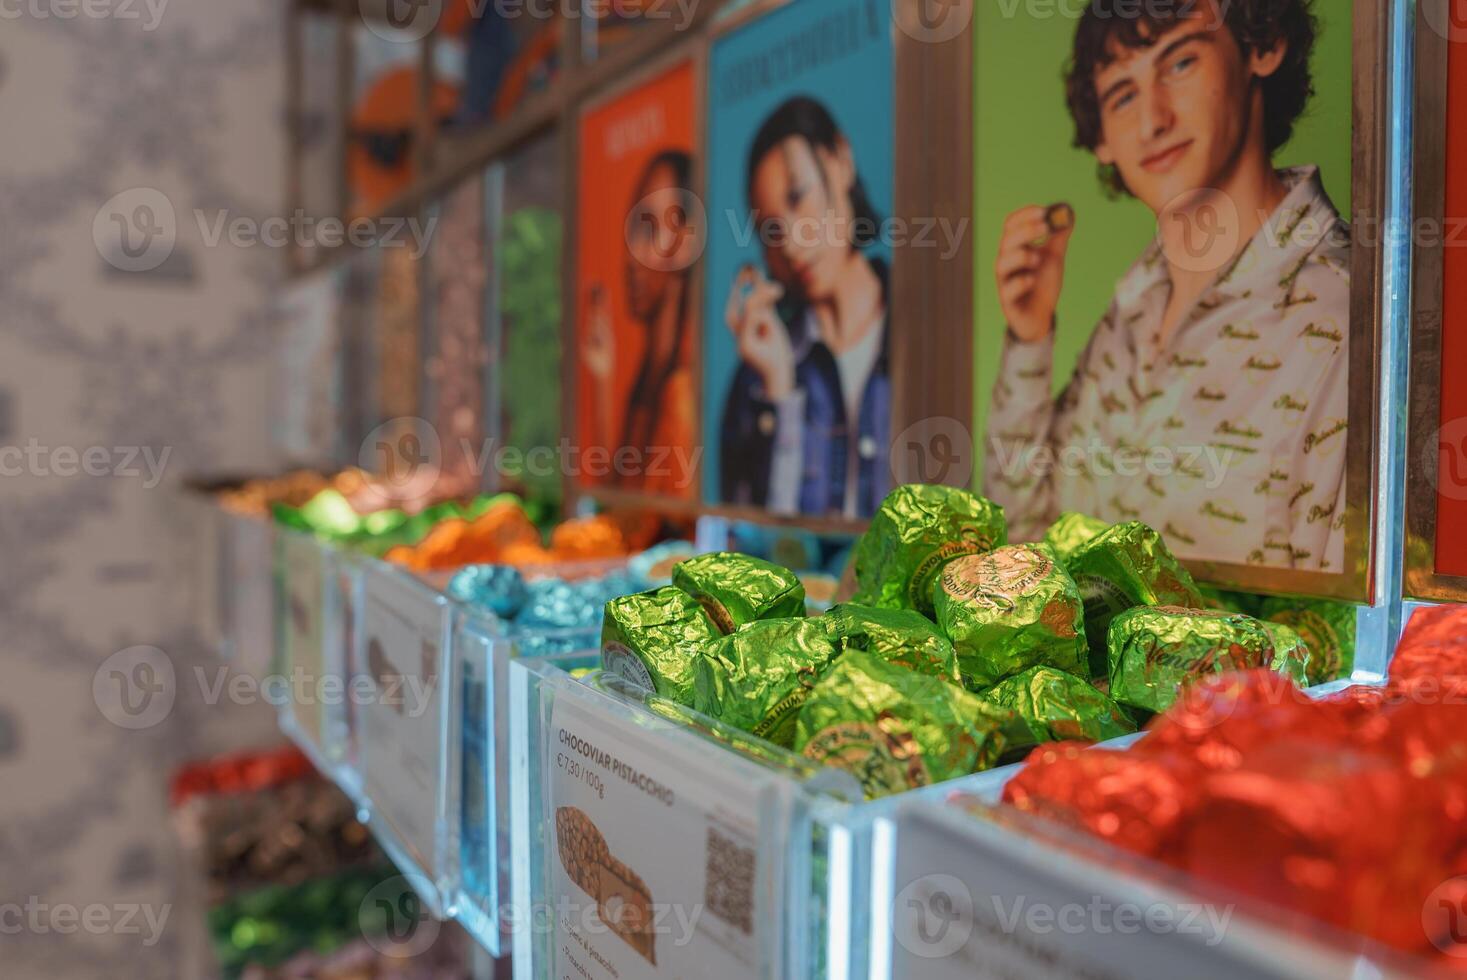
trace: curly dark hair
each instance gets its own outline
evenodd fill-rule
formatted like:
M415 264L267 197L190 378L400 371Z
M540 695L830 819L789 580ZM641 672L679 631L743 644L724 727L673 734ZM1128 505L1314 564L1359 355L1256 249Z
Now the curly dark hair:
M1289 141L1296 123L1314 93L1310 59L1319 28L1309 0L1232 0L1224 4L1224 24L1246 54L1267 50L1282 41L1286 46L1286 54L1278 70L1262 81L1265 110L1265 129L1268 151L1271 155ZM1091 0L1077 26L1072 57L1065 74L1068 106L1075 124L1074 146L1093 151L1101 140L1101 108L1095 85L1095 76L1115 59L1113 44L1130 49L1148 48L1175 21L1196 12L1201 0ZM1117 195L1130 193L1114 166L1099 165L1100 182Z

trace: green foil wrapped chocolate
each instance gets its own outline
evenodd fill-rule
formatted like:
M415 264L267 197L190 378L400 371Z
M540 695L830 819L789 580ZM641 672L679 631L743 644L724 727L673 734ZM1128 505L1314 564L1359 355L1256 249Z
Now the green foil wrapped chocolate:
M798 708L839 653L819 619L790 618L753 621L710 644L694 664L693 708L702 713L787 748L792 745Z
M1310 684L1320 684L1351 675L1354 667L1357 608L1352 604L1325 600L1306 600L1287 598L1270 598L1263 603L1261 616L1266 620L1291 627L1305 642L1311 652L1307 673Z
M1131 608L1114 617L1109 632L1111 697L1121 704L1151 712L1163 712L1176 701L1183 686L1200 677L1232 671L1268 667L1304 685L1308 653L1298 639L1248 616L1219 610L1203 610L1173 606Z
M1133 607L1170 605L1201 609L1207 605L1191 576L1172 554L1158 532L1143 523L1134 521L1113 526L1085 543L1071 555L1065 566L1085 599L1085 633L1088 639L1092 676L1107 674L1109 654L1107 644L1109 625L1118 613Z
M720 633L730 634L739 626L759 620L804 616L806 603L804 588L797 576L788 569L751 556L727 552L700 555L680 562L673 568L672 583L699 601Z
M992 767L1006 757L1035 743L1032 733L1019 715L938 678L920 674L863 651L853 651L842 656L808 696L799 712L794 739L796 751L822 764L846 770L856 777L869 799L926 786Z
M1293 629L1285 624L1266 620L1257 620L1261 626L1268 634L1273 644L1274 656L1274 663L1297 661L1302 666L1304 680L1300 680L1301 685L1307 683L1309 665L1312 660L1312 652L1306 641Z
M980 690L1037 665L1051 666L1070 673L1089 676L1082 599L1074 580L1039 546L1011 545L980 555L963 556L946 565L934 586L933 597L937 623L955 647L963 683L972 690Z
M961 683L956 653L951 642L937 630L932 621L913 610L880 608L845 602L831 608L820 619L833 643L843 652L858 650L872 653L887 661L922 673L940 677L951 683Z
M694 664L700 653L720 636L697 601L680 589L668 586L656 590L625 596L607 602L604 611L601 643L604 668L667 699L690 706L693 699Z
M853 601L870 606L913 609L932 616L932 585L944 565L956 557L986 552L1006 543L1006 525L1001 506L960 488L914 484L898 487L887 496L854 549L853 564L858 587Z
M1097 742L1133 733L1137 726L1122 707L1082 677L1046 666L1036 666L1003 681L979 694L983 699L1016 712L1026 722L1038 741L1083 740Z
M1061 562L1067 561L1069 556L1090 540L1107 530L1111 526L1102 520L1077 512L1064 512L1045 532L1041 543L1049 546Z

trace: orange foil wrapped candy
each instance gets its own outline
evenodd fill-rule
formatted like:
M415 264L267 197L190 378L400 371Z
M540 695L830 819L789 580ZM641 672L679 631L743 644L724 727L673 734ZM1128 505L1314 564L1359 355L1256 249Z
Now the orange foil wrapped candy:
M444 519L433 526L416 546L392 548L386 555L386 560L420 571L446 570L473 564L544 564L547 560L540 544L539 533L522 508L516 502L507 501L494 504L483 514L471 521L456 517ZM515 549L533 549L534 560L530 560L525 551ZM520 560L510 557L517 554Z
M1037 748L1028 758L1024 767L1005 787L1003 801L1021 810L1064 825L1082 828L1128 851L1155 857L1170 849L1181 830L1181 821L1187 805L1188 789L1166 760L1143 759L1133 753L1088 748L1089 743L1063 742Z
M505 550L516 545L529 544L540 545L540 535L538 530L520 505L512 501L503 501L492 506L470 524L468 531L468 547L472 554L467 563L491 563L499 561Z
M554 528L551 538L551 549L559 559L572 561L603 559L621 557L627 553L626 541L621 529L615 522L604 516L597 515L568 520Z
M1005 790L1005 800L1017 808L1075 826L1205 880L1420 956L1435 957L1454 942L1448 914L1434 915L1433 909L1467 910L1467 889L1457 877L1467 874L1467 699L1458 699L1420 669L1430 661L1418 658L1385 689L1356 689L1312 701L1265 670L1213 677L1190 689L1129 751L1083 750L1071 744L1038 749ZM1452 638L1422 639L1419 633L1413 652L1436 651L1438 667L1461 671L1460 648Z
M469 522L461 518L448 518L436 524L414 548L410 567L422 571L451 568L471 562Z
M1438 683L1444 691L1452 691L1460 695L1467 694L1467 610L1457 605L1418 609L1410 619L1399 643L1390 668L1390 680L1392 688L1398 688L1410 681L1428 678ZM1466 696L1454 700L1467 700Z
M384 554L383 559L389 563L411 568L416 568L416 550L412 546L404 545L399 545L391 548Z
M1288 679L1267 668L1210 676L1188 687L1174 707L1155 719L1133 749L1137 752L1152 755L1169 752L1186 756L1205 769L1233 769L1239 766L1247 752L1282 738L1301 734L1341 741L1350 734L1343 720L1308 697Z
M1422 926L1422 908L1435 887L1460 872L1443 861L1453 829L1442 821L1435 801L1441 786L1410 777L1390 757L1374 752L1358 752L1342 745L1289 741L1270 746L1251 759L1245 770L1209 776L1188 822L1188 838L1180 866L1197 875L1358 934L1367 935L1398 948L1428 951L1428 941Z
M616 525L622 536L627 554L640 552L649 548L663 538L666 521L662 515L649 511L610 511L600 516Z
M1394 705L1441 705L1452 718L1460 718L1462 706L1467 706L1467 612L1457 606L1419 609L1412 617L1391 663L1387 697Z
M1456 605L1423 607L1416 610L1408 621L1397 647L1397 660L1403 654L1421 646L1446 644L1451 645L1467 645L1467 608ZM1391 670L1394 676L1395 670L1394 664Z

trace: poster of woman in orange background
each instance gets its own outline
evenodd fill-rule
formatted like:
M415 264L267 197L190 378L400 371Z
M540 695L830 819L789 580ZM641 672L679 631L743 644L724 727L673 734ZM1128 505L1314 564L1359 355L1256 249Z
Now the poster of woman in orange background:
M693 64L684 63L587 111L581 119L576 296L578 371L577 427L580 486L690 499L697 491L695 380L697 327L691 280L701 248L698 208L691 189L695 140Z

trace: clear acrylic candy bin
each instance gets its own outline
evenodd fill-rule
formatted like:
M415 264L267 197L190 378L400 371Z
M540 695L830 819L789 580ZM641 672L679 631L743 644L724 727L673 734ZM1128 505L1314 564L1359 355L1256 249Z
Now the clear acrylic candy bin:
M598 671L579 681L552 664L522 661L510 667L513 756L514 905L521 922L513 943L517 980L566 975L612 976L603 961L620 974L653 977L687 975L684 962L717 962L719 977L881 978L890 975L892 919L892 857L899 810L918 802L940 802L955 793L994 804L1017 766L1006 766L877 800L864 801L853 779ZM649 807L636 796L609 792L629 771L698 801L686 806ZM616 886L608 897L601 873L566 865L565 851L603 857ZM623 938L606 918L650 916L654 925L640 932L622 925ZM725 912L733 892L749 913L730 930ZM731 864L754 869L727 885ZM1120 749L1138 736L1107 742L1103 748ZM715 835L734 844L714 846Z
M459 623L453 644L450 719L448 769L458 777L450 780L446 809L447 859L453 863L451 914L495 958L509 954L511 917L504 913L512 892L512 852L510 828L511 779L510 775L509 664L525 655L527 648L545 649L547 639L570 651L594 648L599 631L571 630L525 638L497 634L497 625L470 614ZM551 653L543 659L568 672L596 664L596 656L578 652Z
M361 793L370 826L392 858L407 872L433 913L458 920L494 957L508 952L502 908L510 893L508 737L508 665L513 659L547 657L569 670L585 664L584 650L596 647L600 628L520 630L487 613L448 598L442 593L453 573L449 571L420 576L378 560L355 558L360 574L361 609L354 648L353 691L370 690L372 697L352 697L347 740L359 760ZM525 571L526 579L575 579L606 574L625 566L623 561L600 561L549 565Z
M508 955L512 918L505 909L511 899L510 779L509 664L520 658L547 662L566 672L598 665L599 625L560 629L523 629L450 599L458 617L452 645L450 723L454 728L448 738L449 797L445 809L448 860L454 862L451 913L494 957ZM527 581L548 579L575 580L602 576L626 568L623 559L553 564L522 570ZM426 577L436 587L445 588L453 572L440 572Z
M866 977L876 968L872 958L873 896L890 885L874 856L891 842L883 824L905 800L980 788L996 776L986 772L883 800L864 802L854 779L597 671L581 681L550 664L522 661L512 664L514 908L519 918L513 945L516 980L567 975L663 977L698 975L769 978Z
M351 664L351 733L360 771L360 791L367 824L379 843L411 883L432 914L444 918L452 897L451 863L444 831L449 777L447 744L450 684L441 682L448 675L456 614L444 596L404 570L374 559L361 558L361 615L355 625Z
M275 607L279 612L276 625L275 652L265 693L278 704L280 726L321 772L334 780L355 802L362 803L361 778L354 726L356 711L364 690L352 671L354 637L363 614L364 558L299 531L281 528L275 531Z
M997 804L996 785L975 794L904 802L879 828L891 844L879 857L887 883L881 894L885 917L872 930L877 940L870 976L903 980L962 980L979 975L1034 979L1116 976L1163 980L1186 976L1244 978L1248 980L1310 980L1321 977L1401 978L1442 975L1444 960L1433 965L1310 920L1296 911L1266 904L1120 850L1098 840Z

